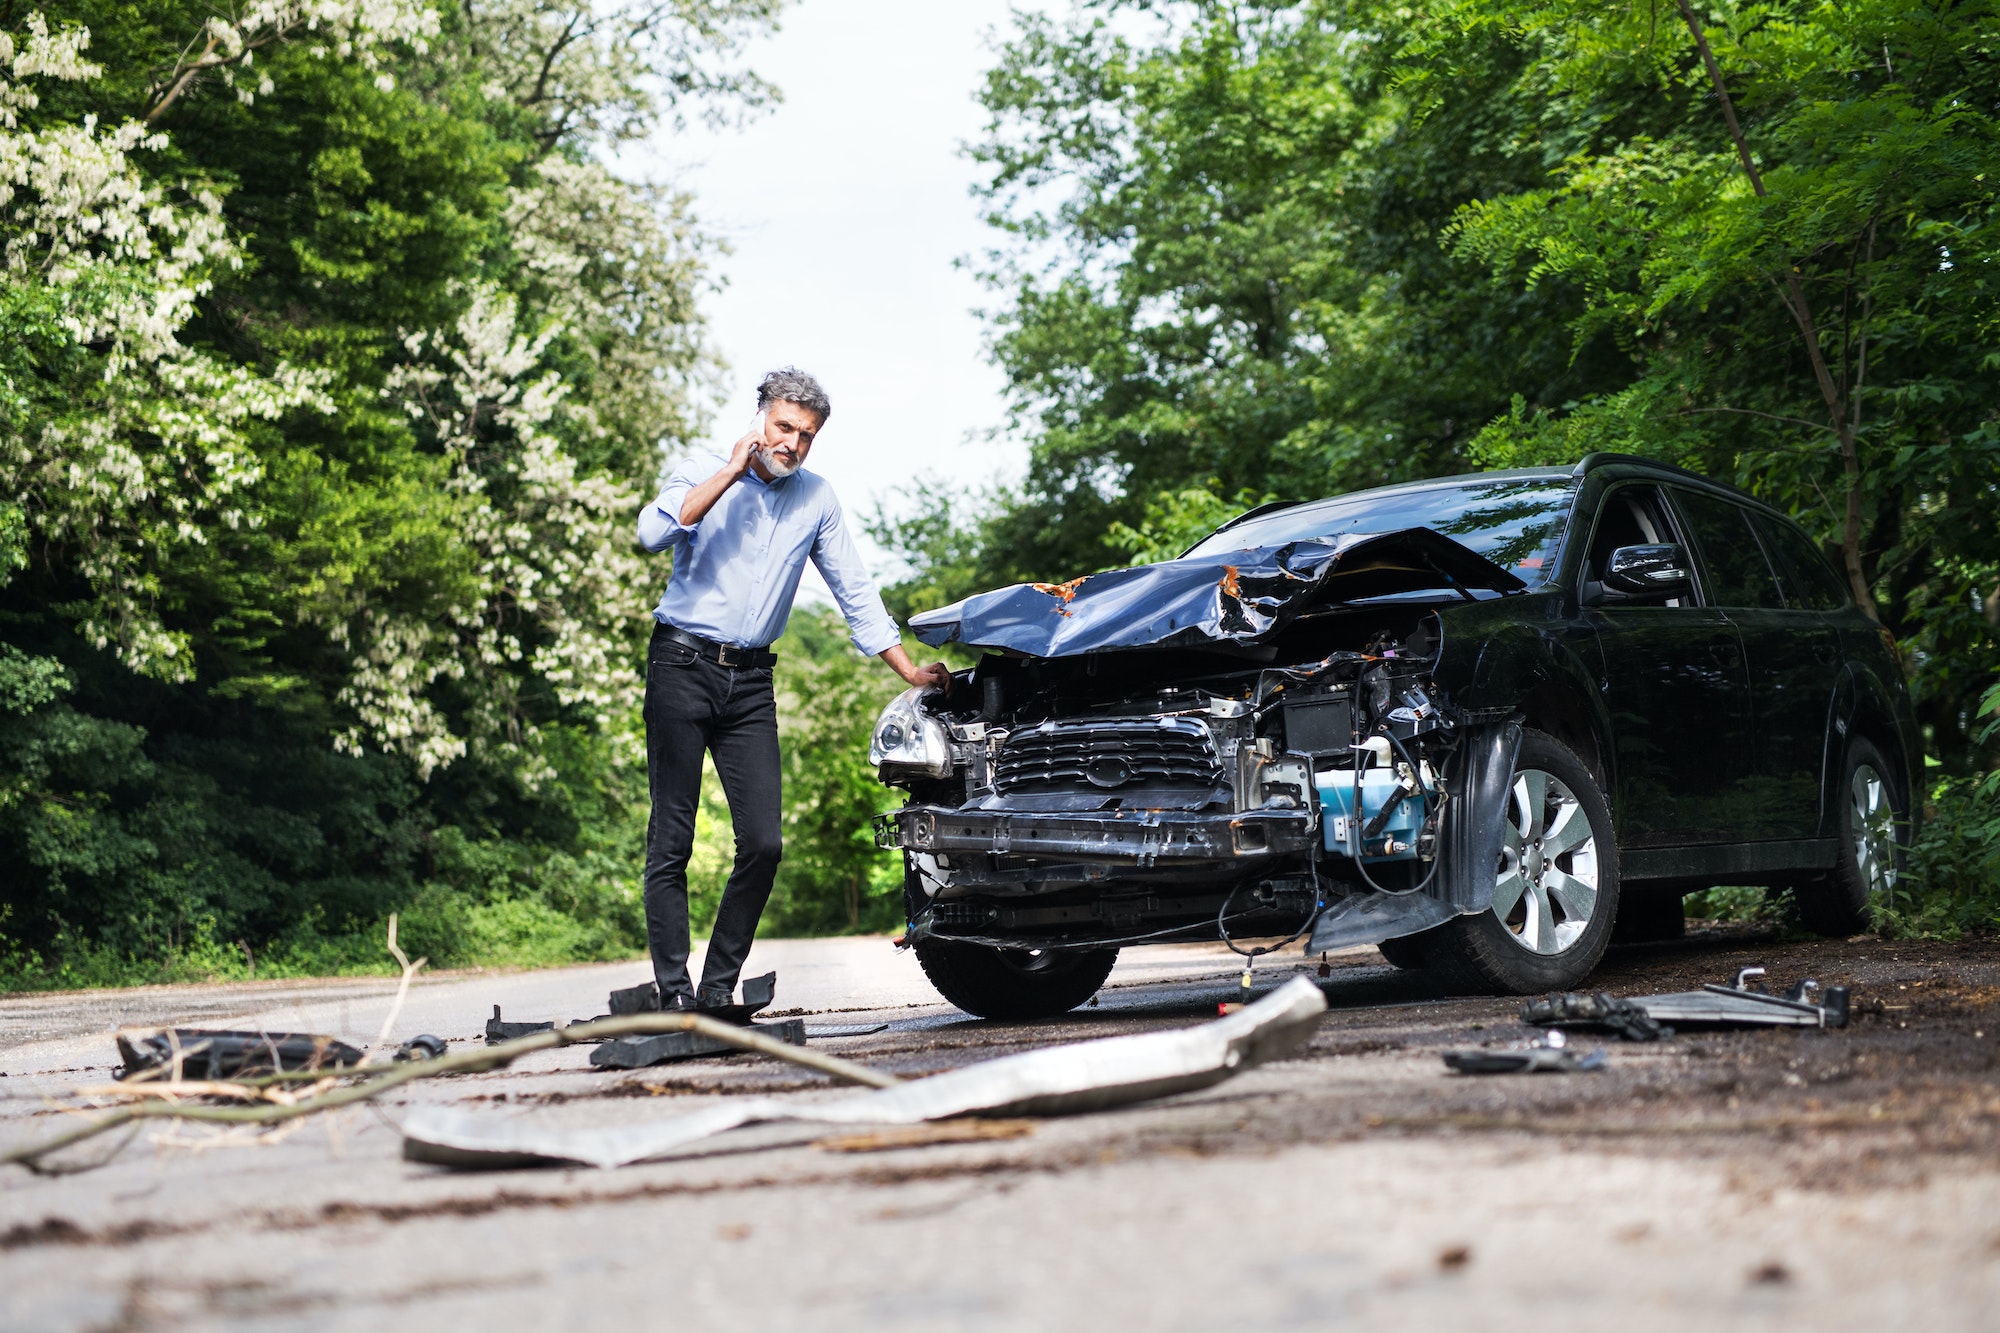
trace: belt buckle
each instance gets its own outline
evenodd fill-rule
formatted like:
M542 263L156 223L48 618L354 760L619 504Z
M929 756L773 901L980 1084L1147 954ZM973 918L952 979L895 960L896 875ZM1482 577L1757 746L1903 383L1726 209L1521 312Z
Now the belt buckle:
M717 644L717 664L725 668L734 668L741 664L743 650L732 645L724 644Z

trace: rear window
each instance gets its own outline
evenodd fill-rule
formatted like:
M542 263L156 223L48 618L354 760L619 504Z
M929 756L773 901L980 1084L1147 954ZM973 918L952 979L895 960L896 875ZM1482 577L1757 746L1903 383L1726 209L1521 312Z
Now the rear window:
M1759 514L1755 519L1757 526L1777 555L1788 604L1803 609L1829 611L1842 609L1849 602L1846 582L1834 569L1820 549L1800 530L1791 524Z
M1192 548L1187 555L1211 555L1355 533L1386 533L1414 527L1428 527L1502 566L1533 587L1554 574L1557 552L1568 523L1575 483L1568 478L1514 478L1487 482L1460 482L1388 492L1365 492L1276 511L1213 534Z

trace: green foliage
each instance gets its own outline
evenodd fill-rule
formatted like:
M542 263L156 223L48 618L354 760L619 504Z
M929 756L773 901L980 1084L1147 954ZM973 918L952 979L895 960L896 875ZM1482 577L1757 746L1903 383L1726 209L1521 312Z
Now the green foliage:
M985 271L996 294L990 332L1031 457L1024 486L877 531L917 572L894 596L920 610L1008 580L1061 578L1170 551L1177 521L1222 514L1224 495L1312 498L1372 484L1487 468L1573 462L1594 450L1646 453L1743 486L1801 521L1849 571L1849 580L1902 645L1929 750L1954 779L1996 766L1993 739L1974 735L1976 703L2000 672L2000 108L2000 4L1905 0L1693 5L1716 75L1677 5L1575 0L1257 0L1079 0L1065 16L1019 15L982 93L990 123L975 147L999 239Z
M862 658L849 646L839 614L823 606L800 606L780 643L777 686L784 771L784 858L762 928L772 934L818 934L889 929L901 921L901 858L874 846L872 818L895 804L895 792L882 786L867 759L869 736L880 711L905 686L876 662Z
M1214 482L1204 486L1191 487L1146 499L1144 522L1137 528L1115 521L1106 533L1105 547L1119 557L1121 566L1173 559L1228 520L1255 507L1273 501L1273 496L1258 497L1246 489L1231 502L1216 495Z
M695 303L709 246L680 194L622 181L603 165L609 143L682 115L757 103L770 91L728 59L776 10L770 0L547 6L493 0L432 11L404 0L316 8L318 28L281 2L233 17L148 1L11 16L0 154L11 166L0 287L0 524L0 988L383 969L382 922L401 910L406 940L437 963L536 963L630 955L645 943L638 884L647 803L637 704L649 587L662 571L639 563L628 524L662 457L701 430L701 395L715 369ZM727 827L705 801L694 876L697 914L720 892ZM202 56L205 21L258 26Z
M1877 907L1876 925L1885 935L1955 939L1964 933L2000 931L2000 769L1975 778L1945 779L1933 790L1929 813L1909 854L1908 872L1890 901ZM1989 740L2000 727L2000 684L1988 689L1980 703L1980 740Z

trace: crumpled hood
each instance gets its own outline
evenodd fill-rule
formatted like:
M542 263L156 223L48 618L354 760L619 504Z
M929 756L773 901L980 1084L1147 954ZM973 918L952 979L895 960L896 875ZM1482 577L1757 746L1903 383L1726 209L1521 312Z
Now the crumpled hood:
M916 637L932 647L952 642L1043 657L1063 657L1104 650L1252 642L1281 628L1325 591L1332 601L1434 588L1519 592L1528 586L1509 571L1431 529L1420 527L1382 534L1359 534L1187 558L1090 575L1062 584L1020 584L980 594L910 619Z

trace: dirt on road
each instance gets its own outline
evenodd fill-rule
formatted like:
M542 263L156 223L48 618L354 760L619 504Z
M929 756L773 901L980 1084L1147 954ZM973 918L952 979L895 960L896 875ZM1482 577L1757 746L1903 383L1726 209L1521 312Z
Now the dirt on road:
M400 1108L433 1101L577 1124L625 1123L749 1092L820 1096L824 1080L745 1057L601 1074L580 1050L552 1051L500 1072L413 1085L389 1104L267 1134L155 1128L87 1175L0 1178L0 1323L20 1328L369 1327L403 1316L507 1328L618 1326L642 1318L784 1327L1309 1327L1448 1319L1481 1328L1824 1322L1880 1328L1989 1327L2000 1291L2000 948L1991 943L1783 942L1753 930L1708 929L1671 943L1615 949L1590 985L1624 995L1691 989L1760 964L1776 988L1808 976L1853 989L1848 1028L1686 1033L1653 1045L1578 1035L1608 1053L1603 1073L1475 1078L1446 1072L1440 1050L1526 1042L1517 999L1449 997L1367 951L1259 964L1258 992L1301 972L1321 982L1332 1012L1297 1054L1202 1093L1112 1113L935 1134L824 1137L793 1125L738 1131L671 1161L611 1172L550 1170L461 1175L401 1162L393 1123ZM759 944L780 975L780 1003L817 1024L886 1025L815 1045L910 1077L1033 1046L1197 1023L1236 996L1240 964L1222 949L1184 947L1131 952L1093 1006L1044 1024L978 1023L934 1001L908 961L877 939ZM386 986L319 984L0 1000L0 1030L17 1034L0 1057L0 1134L22 1140L74 1113L62 1091L104 1077L106 1005L130 1020L289 1018L364 1038L383 1017ZM441 978L413 994L398 1036L426 1028L463 1042L497 1002L519 1017L580 1016L635 969L624 966L516 976Z

